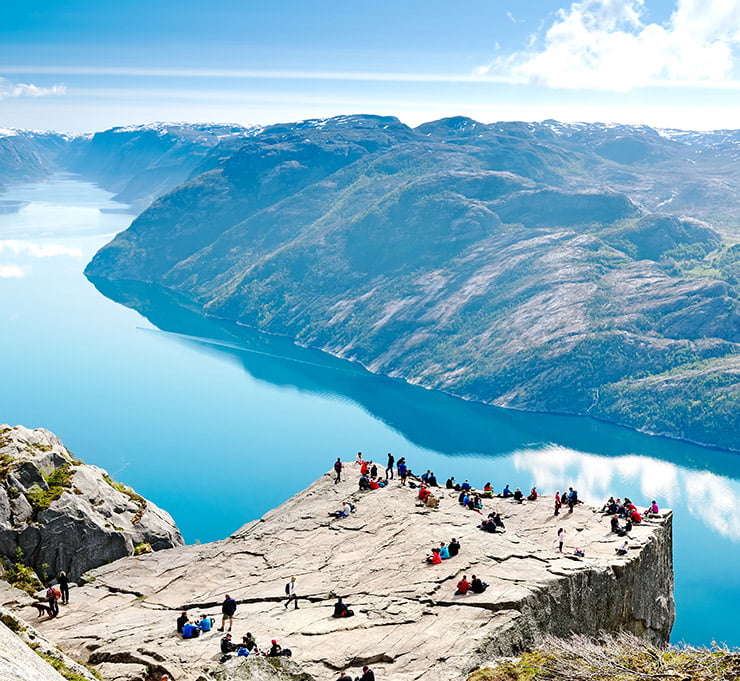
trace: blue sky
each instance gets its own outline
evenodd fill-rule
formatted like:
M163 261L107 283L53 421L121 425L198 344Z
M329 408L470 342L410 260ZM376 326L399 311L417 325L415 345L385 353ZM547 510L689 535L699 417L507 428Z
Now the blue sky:
M409 124L460 113L484 121L557 119L567 121L642 122L657 126L695 128L737 127L740 108L740 0L542 0L376 1L371 4L348 0L211 1L133 0L126 2L27 0L0 8L0 126L81 131L157 120L265 123L360 112L396 115Z

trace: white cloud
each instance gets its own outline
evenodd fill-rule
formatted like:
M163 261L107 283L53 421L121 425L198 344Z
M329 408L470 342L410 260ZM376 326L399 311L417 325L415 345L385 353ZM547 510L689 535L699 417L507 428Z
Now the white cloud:
M0 100L9 98L28 97L33 98L62 95L66 94L66 86L62 84L56 84L49 87L41 87L33 84L23 83L14 83L4 78L0 78Z
M11 240L0 240L0 254L7 251L16 254L26 254L38 258L42 258L59 256L82 257L82 252L79 248L73 247L68 247L57 244L49 243L41 244L27 241Z
M23 278L27 273L26 269L16 265L6 265L0 264L0 279L5 278Z
M475 70L477 74L512 78L517 81L556 88L584 88L623 91L642 86L685 82L689 84L704 83L720 84L732 80L737 64L740 45L740 0L678 0L670 19L664 24L644 22L644 0L580 0L557 12L556 19L536 41L525 49L497 59Z

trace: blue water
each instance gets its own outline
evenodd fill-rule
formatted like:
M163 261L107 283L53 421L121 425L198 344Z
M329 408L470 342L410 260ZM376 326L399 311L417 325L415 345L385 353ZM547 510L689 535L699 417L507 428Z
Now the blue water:
M516 413L469 403L372 375L346 362L232 325L202 319L163 291L141 285L124 287L95 282L105 295L81 274L93 253L133 219L107 192L69 177L58 177L49 182L11 187L0 200L17 202L17 212L0 214L0 422L47 428L57 433L75 455L108 469L113 475L171 512L189 542L219 539L291 496L329 468L337 456L352 460L357 451L383 462L387 451L406 457L415 473L431 468L442 480L452 474L480 485L489 480L499 489L506 483L526 489L535 484L543 494L574 485L585 500L598 503L613 494L674 508L677 618L673 639L702 645L715 640L740 646L740 626L734 612L740 598L736 567L740 553L740 456L644 435L582 418Z

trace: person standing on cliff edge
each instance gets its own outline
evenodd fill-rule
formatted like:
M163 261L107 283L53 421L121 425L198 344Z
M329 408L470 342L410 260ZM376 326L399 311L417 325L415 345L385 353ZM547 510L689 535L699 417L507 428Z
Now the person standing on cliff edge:
M289 596L284 606L287 609L291 601L293 601L295 606L295 610L299 608L298 603L298 597L296 593L296 577L292 576L290 580L286 585L286 594Z
M236 601L227 594L222 604L222 624L218 631L223 632L225 628L226 619L229 621L229 631L231 631L233 624L233 616L235 613L237 606Z
M341 473L343 466L339 456L334 464L334 470L336 474L335 485L341 481Z
M389 451L388 456L387 466L385 471L387 480L393 479L394 477L393 467L395 462L395 457Z

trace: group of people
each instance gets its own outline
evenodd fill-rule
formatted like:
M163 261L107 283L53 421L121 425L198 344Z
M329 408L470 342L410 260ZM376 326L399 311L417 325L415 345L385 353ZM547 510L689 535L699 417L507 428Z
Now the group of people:
M491 533L502 533L506 532L505 524L499 512L493 512L488 515L487 519L483 520L478 527L484 531Z
M439 547L433 547L430 554L425 559L426 562L433 565L442 563L442 561L458 555L460 550L460 544L457 539L453 537L449 544L442 542L440 543Z
M467 576L465 575L458 581L455 595L465 595L471 591L479 594L484 592L488 586L488 584L479 579L474 573L470 582L467 580Z
M355 677L354 681L375 681L375 676L373 671L366 665L362 667L363 674L359 677ZM351 676L345 672L343 672L336 681L353 681Z
M292 657L292 651L279 645L276 639L272 639L270 647L261 652L252 633L248 632L242 638L241 644L233 641L231 633L227 632L222 638L220 644L220 651L226 660L231 653L236 653L238 657L253 655L264 655L268 657Z
M578 492L573 487L569 487L568 491L561 494L559 490L556 492L554 500L554 515L558 516L563 505L567 505L570 513L572 513L575 506L581 502L578 497Z
M215 623L215 619L203 613L199 618L191 620L188 615L187 611L183 611L176 621L177 631L181 634L182 638L189 639L198 637L202 633L210 632Z

